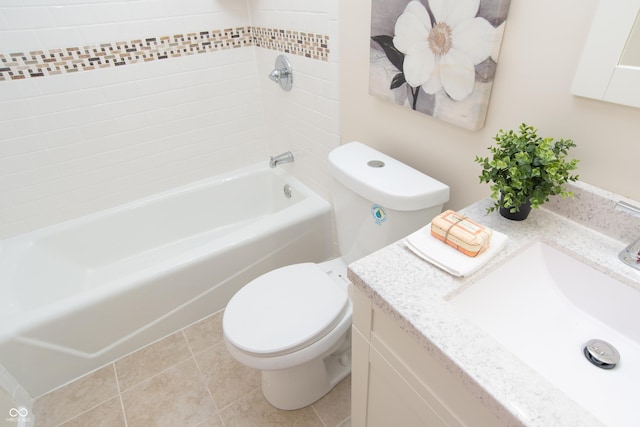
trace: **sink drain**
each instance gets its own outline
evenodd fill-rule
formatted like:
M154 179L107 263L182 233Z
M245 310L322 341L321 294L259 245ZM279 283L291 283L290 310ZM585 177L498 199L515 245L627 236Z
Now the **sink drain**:
M585 356L591 363L600 368L605 369L613 369L620 360L619 352L610 344L605 341L597 339L589 340L583 350Z

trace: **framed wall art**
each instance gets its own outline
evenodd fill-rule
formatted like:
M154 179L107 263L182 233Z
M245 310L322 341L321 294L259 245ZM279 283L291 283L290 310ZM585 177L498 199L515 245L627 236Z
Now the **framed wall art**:
M511 0L372 0L370 54L370 72L369 89L371 94L411 109L471 130L478 130L484 126L501 43Z

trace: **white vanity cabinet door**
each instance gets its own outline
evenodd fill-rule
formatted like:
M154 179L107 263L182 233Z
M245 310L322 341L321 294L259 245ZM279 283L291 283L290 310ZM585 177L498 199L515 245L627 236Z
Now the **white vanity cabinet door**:
M368 390L369 402L367 409L367 427L387 427L392 426L415 427L449 427L442 419L410 384L393 368L391 364L373 348L370 353Z
M354 286L350 291L354 307L354 318L352 357L352 427L387 427L392 426L415 427L453 427L498 426L502 425L495 416L462 386L458 380L420 346L418 342L401 329L398 323L372 305L370 299Z

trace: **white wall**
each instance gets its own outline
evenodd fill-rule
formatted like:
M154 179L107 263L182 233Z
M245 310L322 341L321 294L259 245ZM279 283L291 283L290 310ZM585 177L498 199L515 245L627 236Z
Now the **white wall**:
M640 156L640 109L631 108L577 97L570 94L570 87L597 1L593 0L574 0L559 2L551 0L529 1L512 0L505 31L485 127L476 133L379 100L368 94L369 35L371 0L353 0L340 3L341 83L341 135L344 140L359 139L451 185L451 209L461 208L489 194L488 186L479 185L480 166L473 162L476 155L486 156L493 137L500 128L516 128L522 122L537 126L540 135L573 139L578 146L572 153L581 160L578 171L582 181L640 201L640 189L636 178Z
M249 164L268 160L268 155L292 149L299 155L293 172L318 191L326 195L323 161L326 151L338 144L337 52L326 61L290 54L296 73L294 91L285 94L266 78L279 51L264 48L242 47L94 70L0 82L0 239L79 216ZM337 1L332 11L325 1L319 9L316 2L211 0L174 1L170 0L95 0L71 1L7 0L0 7L0 54L9 59L11 53L83 46L181 34L258 26L330 35L331 50L337 43ZM265 113L275 122L266 125Z

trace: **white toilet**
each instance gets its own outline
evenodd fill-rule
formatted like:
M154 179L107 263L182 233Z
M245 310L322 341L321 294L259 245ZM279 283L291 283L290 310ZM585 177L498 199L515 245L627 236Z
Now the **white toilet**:
M223 325L225 343L232 356L242 364L262 371L262 388L265 398L276 408L291 410L310 405L328 392L350 373L352 307L348 295L347 264L404 237L430 222L442 209L449 196L448 186L359 142L351 142L335 149L329 153L332 192L340 257L320 264L305 263L286 266L267 273L250 282L232 297L224 312Z

